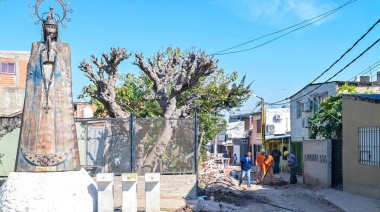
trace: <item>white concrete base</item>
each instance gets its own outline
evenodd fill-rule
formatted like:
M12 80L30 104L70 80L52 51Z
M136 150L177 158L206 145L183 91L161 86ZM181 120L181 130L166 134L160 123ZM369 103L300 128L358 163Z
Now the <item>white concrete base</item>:
M34 212L66 212L70 211L85 212L97 211L97 187L93 180L83 168L81 171L35 173L31 172L14 172L10 173L7 180L0 189L0 212L21 212L25 211Z

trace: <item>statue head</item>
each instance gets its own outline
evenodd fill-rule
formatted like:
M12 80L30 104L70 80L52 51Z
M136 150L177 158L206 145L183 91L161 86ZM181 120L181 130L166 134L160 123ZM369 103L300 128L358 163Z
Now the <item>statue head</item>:
M55 0L59 3L63 10L63 14L61 14L62 16L59 15L53 12L54 8L50 6L49 10L51 11L42 13L42 16L39 12L38 9L40 5L44 0L36 0L36 4L35 5L29 4L28 6L31 8L35 7L35 12L34 14L30 14L32 17L36 15L37 16L39 20L35 22L36 26L41 20L43 24L43 37L45 41L48 37L52 40L57 40L58 36L58 29L59 29L58 25L61 24L63 28L66 28L66 25L62 23L65 19L66 20L71 23L71 18L66 18L66 14L67 12L72 13L73 9L67 10L66 6L72 4L68 1L65 5L62 0Z
M55 19L55 15L53 11L54 7L50 7L50 12L47 13L47 15L46 19L43 19L43 28L44 40L46 41L49 36L51 40L57 40L58 34L58 20Z

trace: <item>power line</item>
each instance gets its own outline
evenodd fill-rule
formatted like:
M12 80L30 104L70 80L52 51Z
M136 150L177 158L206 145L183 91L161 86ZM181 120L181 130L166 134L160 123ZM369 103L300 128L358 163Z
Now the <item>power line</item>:
M359 75L361 75L369 72L371 68L372 69L374 69L371 71L376 71L380 69L380 60L377 61L368 68L365 69L354 76L347 81L351 81L353 80ZM267 103L265 104L272 105L281 105L290 103L292 101L288 101L288 102L276 104L272 103ZM334 89L336 88L326 91L329 93L336 90ZM376 75L376 73L372 75L370 76L372 77ZM307 95L310 98L308 99L312 99L311 96Z
M259 37L249 41L243 43L212 54L210 55L223 55L248 51L257 48L274 41L286 35L310 25L323 19L329 16L345 6L346 6L358 0L350 0L345 4L339 7L322 14L315 17L302 22L287 28ZM288 32L268 41L254 47L237 51L225 52L226 51L242 46L257 40L279 33L303 24L308 22L317 18L319 19L302 26ZM221 53L224 52L226 53Z
M370 46L354 59L343 68L336 73L331 77L325 81L325 82L318 85L315 88L301 96L293 100L285 102L284 101L284 100L271 103L267 103L265 104L272 105L282 105L286 103L289 103L294 102L306 96L310 96L307 94L309 94L322 86L333 78L344 70L348 67L365 53L375 45L379 42L380 42L380 38L377 40ZM302 89L301 89L302 91L305 87ZM288 98L285 100L289 100ZM280 103L280 102L284 102L284 103ZM378 63L379 61L375 62ZM378 66L379 64L375 65Z
M328 71L337 63L349 52L366 36L380 21L380 18L374 25L369 28L367 32L360 37L344 54L341 55L339 59L335 61L332 65L323 72L316 78L310 83L309 84L309 85L313 83L317 80Z
M346 55L355 45L371 31L380 21L380 19L378 19L374 25L369 28L366 33L357 40L354 45L350 48L336 61L327 69L319 76L314 80L310 83L309 83L301 89L301 90L307 87L312 84L315 80L319 78L325 73L334 65ZM349 63L349 65L360 57L367 51L375 45L378 41L372 44L372 45L359 55L359 56ZM327 82L345 69L346 68L342 69L341 70L326 81ZM288 100L288 98L281 100L273 103L271 104L275 104L283 102ZM305 95L302 96L296 99L297 100L305 96ZM320 86L316 88L316 89L320 87L321 85ZM347 65L346 67L348 67Z
M354 80L356 76L367 73L371 71L373 71L375 72L380 69L380 60L377 61L369 67L364 69L364 70L357 74L353 77L349 79L350 82L353 78ZM328 111L323 108L320 108L326 111L326 113L327 113L339 122L342 121L337 118L338 117L332 116L334 115L328 112ZM315 103L318 103L309 95L307 95L310 100ZM294 105L289 107L290 110L297 108L297 105ZM327 93L329 93L336 90L335 88L327 91ZM372 77L377 74L376 73L372 75L370 76ZM282 104L274 104L277 105L284 105ZM272 105L270 103L266 105ZM307 92L301 91L305 93ZM326 95L329 96L331 95Z

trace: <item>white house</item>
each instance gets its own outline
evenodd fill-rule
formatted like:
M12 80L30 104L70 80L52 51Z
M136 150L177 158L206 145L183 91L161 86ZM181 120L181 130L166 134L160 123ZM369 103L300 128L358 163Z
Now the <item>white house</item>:
M234 121L236 122L231 122L227 123L227 128L219 133L218 134L213 144L214 153L224 153L224 150L228 152L231 160L232 162L233 156L235 153L240 159L241 153L241 145L239 144L246 143L248 147L248 139L244 129L245 125L244 121Z
M324 83L317 83L309 85L305 87L290 97L290 120L292 130L291 137L290 152L294 154L299 162L300 167L298 171L302 174L302 163L303 159L302 146L302 142L306 140L310 140L309 128L309 124L308 120L318 109L320 103L330 96L335 95L337 92L338 88L342 86L346 83L351 86L355 86L357 91L360 93L367 91L371 91L374 93L380 93L380 83L376 82L372 82L366 77L359 77L358 79L362 81L355 82L335 81ZM320 139L325 139L323 138L317 138Z

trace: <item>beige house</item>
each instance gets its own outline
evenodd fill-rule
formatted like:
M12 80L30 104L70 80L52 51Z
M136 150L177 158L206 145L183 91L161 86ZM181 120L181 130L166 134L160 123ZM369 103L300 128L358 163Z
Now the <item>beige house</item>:
M342 106L343 138L343 190L349 192L373 198L380 198L380 182L379 184L380 169L380 94L348 94L343 96Z

